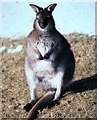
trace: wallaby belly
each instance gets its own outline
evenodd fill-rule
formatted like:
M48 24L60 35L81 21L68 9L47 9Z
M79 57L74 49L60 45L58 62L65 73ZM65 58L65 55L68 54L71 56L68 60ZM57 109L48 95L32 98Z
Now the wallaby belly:
M56 86L60 85L60 82L62 82L61 76L61 72L57 73L56 72L51 61L47 60L41 60L37 62L33 68L33 71L35 83L37 87L37 88L41 88L45 90L46 91L50 90L51 89L56 88Z
M45 90L51 89L53 85L51 81L52 81L52 80L55 76L56 74L51 62L47 60L41 60L37 62L33 68L33 70L35 82L38 88L41 88Z
M48 78L52 78L54 75L55 74L54 69L51 62L47 60L41 60L37 62L36 63L33 68L34 75L38 77L43 77L44 79Z

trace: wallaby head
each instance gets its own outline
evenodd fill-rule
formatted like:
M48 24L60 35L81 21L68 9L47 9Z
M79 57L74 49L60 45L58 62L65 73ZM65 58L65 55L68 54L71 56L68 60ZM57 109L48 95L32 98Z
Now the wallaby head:
M30 4L30 5L35 12L36 12L36 16L33 27L37 29L42 31L46 31L53 30L55 27L55 23L53 18L52 13L55 8L57 4L51 4L45 8L43 10L43 8L36 5Z

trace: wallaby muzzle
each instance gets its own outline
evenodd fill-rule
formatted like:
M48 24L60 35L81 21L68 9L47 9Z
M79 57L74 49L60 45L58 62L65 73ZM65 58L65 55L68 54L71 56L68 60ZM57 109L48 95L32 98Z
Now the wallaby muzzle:
M45 19L39 20L39 22L38 22L40 27L43 29L48 25L49 21L46 17Z

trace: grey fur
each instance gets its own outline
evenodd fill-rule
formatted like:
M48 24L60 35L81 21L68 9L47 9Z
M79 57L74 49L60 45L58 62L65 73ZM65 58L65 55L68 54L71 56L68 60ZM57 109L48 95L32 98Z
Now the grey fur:
M55 89L56 91L54 100L57 100L60 96L61 92L65 89L66 86L70 84L73 78L74 71L75 67L75 61L74 56L70 48L70 46L66 39L57 31L55 27L55 23L52 15L52 11L53 11L56 5L57 4L52 4L45 8L46 9L41 8L38 6L30 4L36 13L36 18L34 22L34 27L31 33L28 35L27 40L27 55L25 59L25 73L30 90L31 96L31 101L36 99L37 97L36 92L36 88L39 87L40 87L46 91L50 90L51 89ZM40 58L41 56L41 60Z

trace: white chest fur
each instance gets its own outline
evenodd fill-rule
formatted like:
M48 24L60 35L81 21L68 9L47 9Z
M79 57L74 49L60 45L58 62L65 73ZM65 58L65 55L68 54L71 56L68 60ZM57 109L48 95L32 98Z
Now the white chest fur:
M36 47L44 58L45 54L49 52L53 49L54 45L53 41L49 38L47 40L46 38L44 39L39 38L39 40L35 45Z

